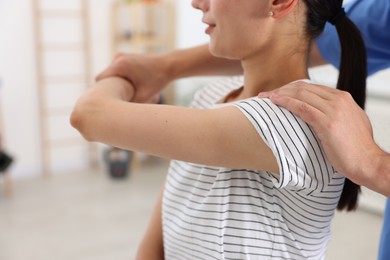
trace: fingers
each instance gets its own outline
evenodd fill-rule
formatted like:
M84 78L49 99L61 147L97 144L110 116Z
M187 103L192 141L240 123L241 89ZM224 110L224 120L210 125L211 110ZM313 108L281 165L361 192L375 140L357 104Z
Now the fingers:
M118 53L114 58L109 66L95 77L95 81L99 81L103 79L108 77L112 77L116 76L126 78L126 66L125 62L126 58L126 54L122 53Z
M271 99L274 103L287 109L301 118L319 132L324 132L328 126L337 121L342 121L347 120L345 111L349 111L353 107L357 106L350 94L347 92L323 86L302 82L296 82L272 91L259 94L259 97L264 98L266 97Z
M109 67L108 69L106 69L98 74L95 78L95 80L96 82L108 77L113 74L110 69Z
M326 122L327 118L326 114L317 108L301 100L295 98L288 95L272 94L274 95L269 96L272 102L287 109L299 117L303 120L310 125L315 128L321 127L322 124Z
M110 66L96 76L94 80L99 81L105 78L112 77L119 77L126 78L127 80L125 73L126 75L125 67L119 64L113 63Z
M304 82L297 82L295 83L289 84L276 90L259 94L259 98L269 98L276 104L283 107L297 115L314 128L320 128L326 125L330 119L335 109L334 102L335 97L337 97L337 90L327 87L311 84Z
M332 88L300 81L288 84L280 88L276 89L272 91L261 93L260 92L259 97L268 97L272 94L277 93L298 97L300 94L309 93L313 93L318 96L324 99L332 99L335 94L340 90L337 90Z
M103 79L114 75L114 69L113 71L112 67L115 63L115 62L118 57L118 55L116 55L116 56L109 66L97 75L95 77L95 81L99 81Z
M302 85L290 84L281 88L268 92L259 94L259 97L263 98L266 97L272 100L280 99L278 98L283 97L288 97L295 100L300 101L316 108L322 111L326 108L324 100L330 100L329 93L325 92L320 94L312 92L310 88L308 90L307 85ZM278 105L284 106L282 102ZM285 98L280 100L286 100Z

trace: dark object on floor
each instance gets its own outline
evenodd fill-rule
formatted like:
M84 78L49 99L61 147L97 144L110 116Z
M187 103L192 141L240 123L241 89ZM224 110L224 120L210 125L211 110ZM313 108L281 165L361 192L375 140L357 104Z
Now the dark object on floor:
M104 159L107 164L109 175L114 178L123 178L128 176L129 170L133 153L130 151L120 149L115 147L112 147L104 151Z
M13 162L13 158L9 155L3 151L0 151L0 174L6 171L12 163Z

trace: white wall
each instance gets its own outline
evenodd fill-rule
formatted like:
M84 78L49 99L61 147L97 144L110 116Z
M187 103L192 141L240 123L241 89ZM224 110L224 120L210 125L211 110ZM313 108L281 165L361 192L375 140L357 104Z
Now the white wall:
M41 164L38 102L34 41L34 32L31 0L0 0L0 77L2 82L1 93L3 120L3 139L6 145L6 150L17 159L11 169L14 179L37 176L41 176ZM111 62L109 7L111 0L101 0L97 1L89 0L92 25L93 57L93 70L95 75ZM203 33L204 25L200 22L202 13L191 8L191 0L177 0L177 47L187 47L206 42L208 37ZM61 3L67 0L56 0L56 4ZM43 2L51 2L43 0Z
M38 147L39 141L37 106L37 99L33 45L31 1L27 0L2 0L0 8L0 76L2 79L2 88L1 92L4 130L3 138L10 153L17 157L17 162L13 168L16 176L36 174L39 168L37 163L40 159L40 152Z
M34 40L32 0L0 0L0 75L3 84L1 92L3 119L3 136L7 151L17 159L11 169L12 175L14 179L36 176L41 176L41 158L38 105L38 100ZM109 25L109 0L91 1L91 19L93 23L92 32L94 45L93 66L94 72L100 71L111 59L110 50ZM60 64L55 64L56 71L69 69ZM71 31L61 28L63 35L72 35ZM70 4L65 0L56 0L55 4ZM61 157L70 152L61 150ZM63 165L69 164L64 161ZM57 155L58 151L52 154Z
M191 5L191 0L176 0L177 6L177 47L180 48L188 47L200 44L207 43L209 38L204 32L206 26L201 22L202 16L201 11L194 9Z

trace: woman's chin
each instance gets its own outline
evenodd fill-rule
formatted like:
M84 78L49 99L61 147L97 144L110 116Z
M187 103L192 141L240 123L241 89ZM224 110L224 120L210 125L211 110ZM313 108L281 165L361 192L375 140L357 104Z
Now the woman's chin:
M211 44L210 46L209 44L209 50L212 56L213 55L215 57L227 59L234 60L240 60L240 57L235 56L232 52L224 51L221 50L216 48L212 48Z

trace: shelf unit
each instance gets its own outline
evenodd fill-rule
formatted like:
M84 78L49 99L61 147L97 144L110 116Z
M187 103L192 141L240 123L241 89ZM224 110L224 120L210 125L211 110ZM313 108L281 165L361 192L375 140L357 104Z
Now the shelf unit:
M90 52L91 54L88 0L66 1L55 1L33 0L33 18L35 33L36 67L38 92L42 170L44 176L50 176L55 171L53 165L57 161L53 159L61 148L79 146L85 147L89 167L97 168L98 164L98 150L96 145L88 143L77 134L68 134L73 132L69 124L69 117L75 100L92 82ZM57 135L61 130L66 130L67 134ZM74 97L69 98L69 93L73 93ZM73 30L79 32L72 35ZM75 62L76 60L76 65L69 65Z
M119 52L134 53L158 53L173 50L175 47L176 36L175 31L176 10L174 1L164 0L158 1L140 1L136 2L122 1L117 1L113 2L111 10L112 56ZM173 83L165 89L163 96L166 104L174 104L175 100L174 89Z

